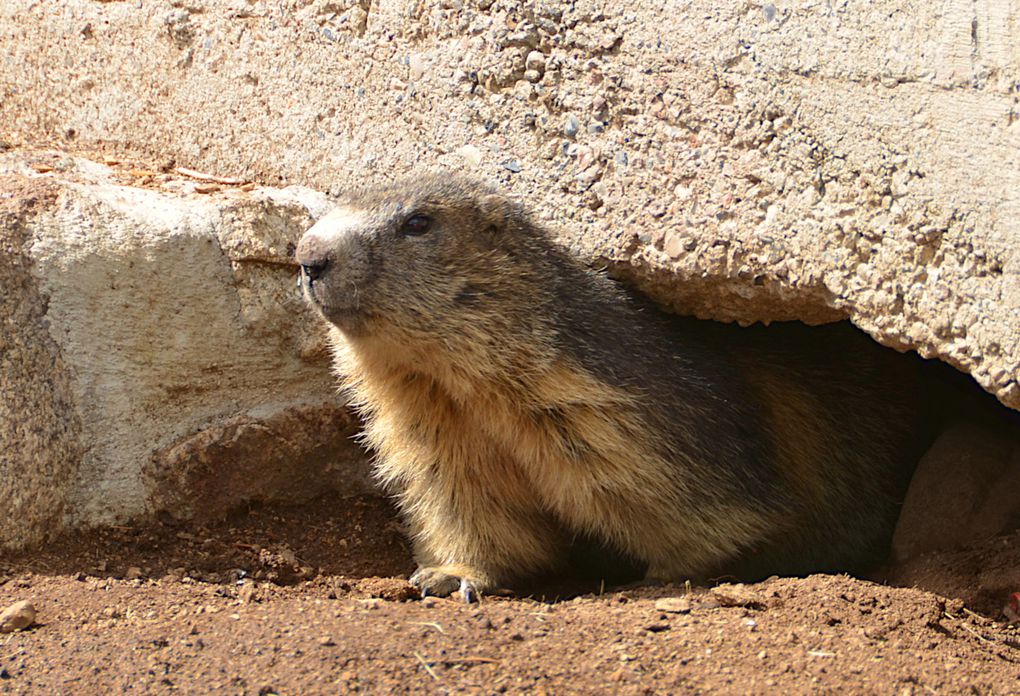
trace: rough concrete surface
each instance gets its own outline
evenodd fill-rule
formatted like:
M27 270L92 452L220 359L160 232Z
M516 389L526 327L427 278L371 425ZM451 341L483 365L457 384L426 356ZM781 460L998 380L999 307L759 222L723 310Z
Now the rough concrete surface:
M26 222L34 212L55 200L55 190L44 183L3 176L0 180L0 502L0 544L9 543L21 544L39 541L45 533L61 528L69 488L82 453L73 391L56 343L46 330L46 304L31 274L31 263L25 248L29 235Z
M112 2L11 0L0 11L0 41L4 46L0 119L11 144L44 138L77 147L140 151L182 164L271 183L298 183L333 192L360 181L424 167L471 169L511 186L585 254L627 262L621 270L661 301L679 310L731 321L850 318L884 344L917 350L965 369L1009 406L1020 407L1017 259L1014 241L1020 228L1020 43L1020 7L1011 2L740 2L638 3L469 1L191 0Z
M218 516L247 500L300 500L331 489L363 493L368 485L361 450L351 440L353 424L336 395L318 326L296 291L292 242L329 205L323 195L299 188L184 194L197 185L177 178L166 183L178 193L119 184L112 168L86 160L42 154L28 158L10 153L0 157L5 211L2 255L3 349L0 376L4 396L0 433L5 513L0 522L0 540L9 545L28 544L69 525L108 523L162 510L178 517L205 519Z
M151 162L154 169L181 166L276 186L297 184L328 193L425 168L465 169L499 182L523 199L581 255L605 262L669 308L721 320L849 319L886 345L938 358L970 373L1005 404L1020 409L1020 246L1020 8L1013 2L715 2L659 3L353 0L6 1L0 7L0 138L8 148L47 147ZM68 383L48 398L66 399L79 419L47 425L67 434L44 449L85 442L80 470L66 463L51 492L78 521L105 520L146 509L141 461L207 426L258 409L324 402L330 391L325 365L284 279L289 271L280 245L327 202L317 193L219 193L210 199L189 192L68 183L57 204L39 215L30 237L31 290L49 301L47 334L31 340L67 364ZM78 160L70 168L105 175Z

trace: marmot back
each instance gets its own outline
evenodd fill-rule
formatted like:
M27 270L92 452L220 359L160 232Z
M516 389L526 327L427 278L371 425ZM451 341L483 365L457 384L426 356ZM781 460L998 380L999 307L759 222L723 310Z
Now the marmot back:
M419 569L411 580L427 594L448 594L459 587L466 597L560 567L573 538L588 538L647 567L649 578L679 580L731 573L743 576L857 569L883 554L915 457L916 411L910 371L897 358L846 326L742 329L670 316L630 296L607 278L584 267L530 220L522 208L475 181L435 175L354 194L307 232L297 247L305 295L329 323L338 374L366 420L365 441L375 451L378 477L395 495L413 533Z

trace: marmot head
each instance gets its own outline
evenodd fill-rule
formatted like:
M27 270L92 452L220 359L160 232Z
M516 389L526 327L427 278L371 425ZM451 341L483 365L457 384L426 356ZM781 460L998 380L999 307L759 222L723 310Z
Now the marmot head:
M542 290L551 268L541 268L561 253L539 228L528 221L522 207L504 198L482 183L441 173L352 193L304 234L296 251L305 296L327 320L349 337L383 334L399 340L448 339L463 331L496 339L509 325L530 325L535 300L549 295Z

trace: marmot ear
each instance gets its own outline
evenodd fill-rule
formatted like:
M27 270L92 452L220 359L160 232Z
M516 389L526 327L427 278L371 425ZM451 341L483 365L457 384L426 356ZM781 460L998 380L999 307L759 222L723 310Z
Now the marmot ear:
M478 206L479 211L486 219L501 219L505 218L506 200L501 196L497 194L485 194L479 199Z
M483 218L488 222L487 231L491 233L500 233L506 230L508 221L522 217L524 212L523 206L498 194L487 194L480 199L479 208Z

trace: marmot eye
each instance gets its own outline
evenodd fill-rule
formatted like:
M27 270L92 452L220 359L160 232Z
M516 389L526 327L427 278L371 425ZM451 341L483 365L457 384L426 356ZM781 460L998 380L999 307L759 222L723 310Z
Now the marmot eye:
M416 214L404 222L400 230L403 235L408 236L419 236L425 234L430 228L432 220L426 215L420 214Z

